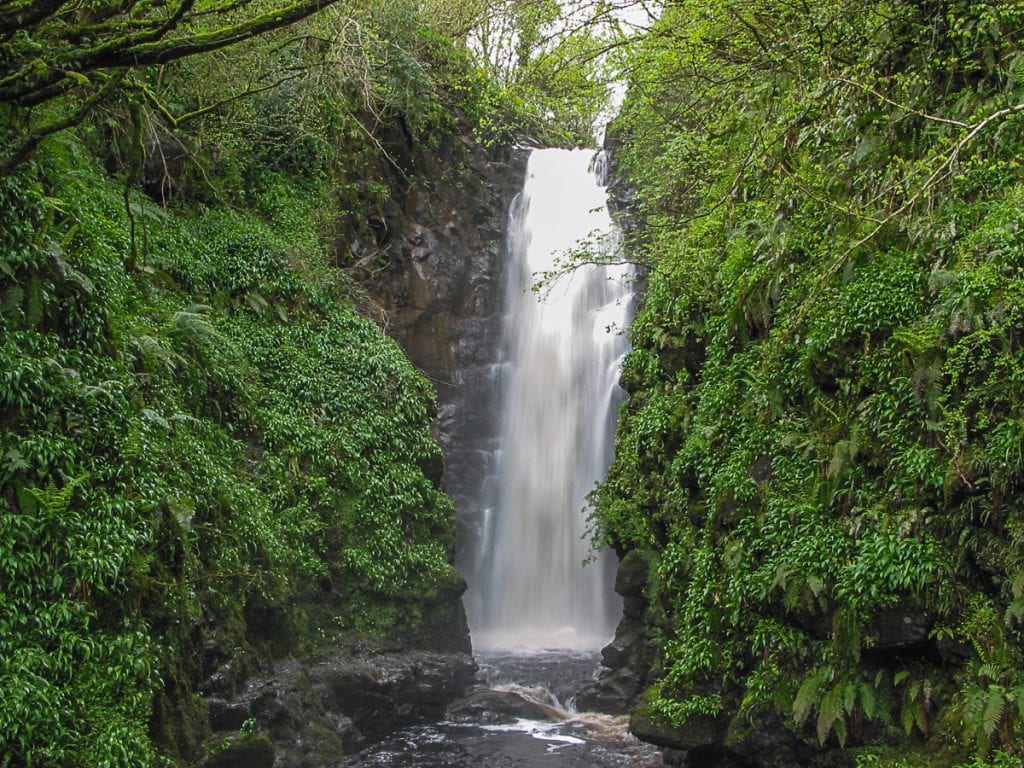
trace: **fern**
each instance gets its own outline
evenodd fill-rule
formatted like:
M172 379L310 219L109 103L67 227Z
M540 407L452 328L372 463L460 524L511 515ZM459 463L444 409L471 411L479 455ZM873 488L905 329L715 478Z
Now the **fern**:
M982 721L982 727L986 737L990 740L995 733L1003 719L1005 712L1007 700L1005 688L998 685L993 685L989 688Z
M866 681L862 681L858 687L861 708L868 720L873 720L877 712L877 700L874 687Z
M41 517L45 520L52 520L62 518L69 508L75 489L89 477L87 473L68 481L64 486L59 488L51 481L46 488L25 488L34 500Z
M817 735L820 743L824 744L829 734L837 722L842 720L846 712L845 706L846 690L849 686L844 682L839 682L822 697L819 709L819 715L817 723ZM845 723L841 733L837 728L836 733L842 747L845 742Z
M818 670L803 681L797 693L793 703L793 719L799 726L806 720L818 698L819 692L825 680L825 670Z
M845 747L848 735L847 730L847 726L845 722L842 718L837 718L833 724L833 728L840 746Z
M1007 626L1011 627L1024 623L1024 597L1018 597L1007 606L1004 616Z
M186 309L174 313L167 325L166 332L170 337L190 342L194 344L210 341L217 337L217 333L207 316L211 308L205 305L192 305Z
M1020 598L1024 597L1024 570L1020 570L1015 573L1011 581L1011 593L1014 598Z

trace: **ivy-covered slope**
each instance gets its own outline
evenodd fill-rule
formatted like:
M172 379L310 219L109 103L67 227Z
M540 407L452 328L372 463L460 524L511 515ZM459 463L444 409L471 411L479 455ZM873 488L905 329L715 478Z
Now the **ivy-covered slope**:
M661 677L640 708L644 725L680 735L693 763L804 764L820 757L873 764L869 753L940 765L1001 752L1005 764L1018 764L1024 739L1024 355L1024 173L1024 3L977 0L836 0L807 4L770 0L686 0L672 4L631 54L629 94L613 129L620 171L635 192L632 256L652 267L622 378L631 395L622 413L614 467L594 496L596 523L610 543L649 560L648 629L660 648Z
M4 273L0 383L3 447L0 504L0 688L0 733L5 759L37 765L135 764L145 754L153 691L160 680L178 707L202 670L189 665L232 662L241 675L252 653L308 650L343 633L417 632L432 601L459 586L451 561L455 527L450 502L438 486L441 456L428 431L434 393L393 342L355 312L316 238L317 194L279 175L267 175L249 213L220 207L188 216L131 201L146 222L148 244L134 269L124 259L131 248L122 193L73 142L48 152L35 169L2 180Z
M291 86L225 102L187 129L170 124L132 89L116 96L75 131L46 141L31 160L0 179L0 766L194 765L210 728L198 685L215 671L235 687L274 656L306 654L348 638L467 651L459 595L464 586L453 566L455 524L451 501L440 488L441 454L430 433L435 393L393 341L356 311L362 295L349 273L383 269L384 211L391 195L416 185L416 147L450 141L475 118L482 86L453 44L397 13L360 27L366 55L404 53L357 84L318 81L313 63ZM222 60L213 56L137 76L183 105L216 100L232 89ZM293 53L274 41L236 51L235 65L293 71ZM0 141L17 142L22 118L13 107L3 107Z
M443 460L430 431L436 396L394 342L360 314L387 319L355 280L384 277L402 251L393 227L405 204L431 209L436 194L461 199L469 145L497 142L506 125L530 125L523 106L481 71L441 10L412 0L336 4L287 29L258 36L228 33L249 16L313 7L313 3L182 3L11 9L12 44L0 54L0 70L17 88L37 88L44 99L0 98L0 428L0 767L199 765L220 742L209 737L214 714L201 694L230 696L283 655L309 658L329 647L424 647L436 651L468 651L468 635L459 597L464 584L452 566L456 525L451 501L439 488ZM88 62L76 54L168 34L206 40L220 28L235 44L222 52L199 47L180 58Z

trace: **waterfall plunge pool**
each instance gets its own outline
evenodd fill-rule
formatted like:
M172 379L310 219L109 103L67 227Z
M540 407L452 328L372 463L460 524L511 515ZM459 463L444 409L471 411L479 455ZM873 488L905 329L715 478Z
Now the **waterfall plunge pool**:
M512 691L546 711L547 718L510 718L508 722L491 723L456 715L442 722L406 728L341 763L338 768L565 768L658 768L663 765L659 751L627 734L625 717L576 712L572 706L573 695L590 679L599 662L597 653L564 651L514 654L477 653L482 673L492 691Z

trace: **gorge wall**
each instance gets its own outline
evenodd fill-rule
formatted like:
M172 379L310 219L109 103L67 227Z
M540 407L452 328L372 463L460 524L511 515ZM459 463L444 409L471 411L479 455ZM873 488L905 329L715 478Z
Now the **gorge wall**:
M483 481L479 442L493 431L489 413L473 406L493 383L489 363L500 335L504 239L509 205L520 184L527 151L503 143L486 147L466 135L447 136L431 147L414 140L398 123L384 134L381 154L363 167L356 185L363 202L361 217L341 221L337 234L338 258L362 287L361 310L395 340L437 391L438 404L432 432L443 451L423 465L427 475L443 485L455 501L460 540L471 534L476 511L459 504L463 491ZM361 747L403 725L442 717L447 704L464 693L474 680L469 633L461 597L466 585L460 578L430 599L410 607L423 617L409 632L395 632L375 641L344 642L309 659L288 658L265 665L255 676L227 681L220 675L205 683L214 735L229 745L210 766L232 766L252 759L253 740L231 735L247 721L270 739L277 766L316 768Z
M492 402L496 379L493 363L497 346L501 343L506 239L510 203L520 188L530 149L506 143L485 146L464 135L433 149L407 147L407 156L421 181L412 189L394 177L391 197L362 229L357 250L368 240L382 250L378 268L362 283L375 303L370 312L435 386L439 402L434 431L444 456L444 487L455 503L460 551L472 550L478 530L478 510L471 506L489 471L486 463L493 446L499 414L477 406L482 402Z
M1017 381L1024 367L1020 330L1024 238L1020 224L1019 127L1002 104L1018 100L1019 79L1008 66L1018 56L1021 9L1004 4L899 3L888 6L823 4L794 15L786 3L758 3L758 20L784 33L764 39L756 27L698 0L668 6L638 50L627 99L614 124L620 170L636 192L628 207L641 226L629 244L632 258L652 264L621 380L630 395L619 422L615 463L597 495L596 514L609 542L624 556L620 587L635 599L627 608L655 654L637 660L627 624L605 657L650 674L631 722L634 732L667 748L670 762L685 766L1018 765L1024 740L1022 598L1022 402ZM984 38L965 35L983 16L994 20Z

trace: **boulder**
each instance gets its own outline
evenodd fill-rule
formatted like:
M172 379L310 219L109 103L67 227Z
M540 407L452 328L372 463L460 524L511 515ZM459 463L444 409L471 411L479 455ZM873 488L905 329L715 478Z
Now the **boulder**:
M512 723L519 719L542 720L549 718L549 710L539 703L531 701L512 691L502 691L482 687L475 690L468 696L452 704L448 709L447 716L457 722L492 724Z
M238 734L240 735L220 739L208 745L208 754L200 764L200 768L273 768L275 759L275 749L269 738L261 734Z
M645 707L640 707L630 716L629 729L637 738L660 747L684 751L716 749L722 742L728 723L723 717L693 714L681 725L676 727Z

